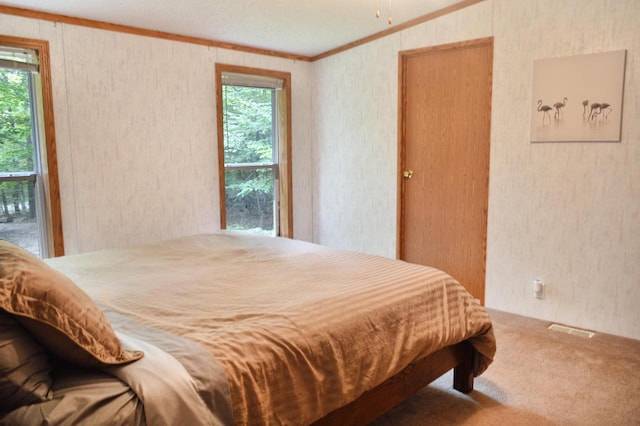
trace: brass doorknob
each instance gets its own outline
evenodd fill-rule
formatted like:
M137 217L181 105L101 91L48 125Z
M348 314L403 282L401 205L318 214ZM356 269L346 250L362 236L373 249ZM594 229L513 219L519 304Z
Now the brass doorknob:
M414 171L410 169L409 170L405 170L403 173L403 175L405 179L409 179L413 177Z

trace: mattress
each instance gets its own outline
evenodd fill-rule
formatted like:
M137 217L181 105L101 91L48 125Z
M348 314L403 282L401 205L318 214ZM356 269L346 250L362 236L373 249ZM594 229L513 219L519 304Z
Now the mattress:
M414 361L449 345L468 339L476 351L474 375L480 375L492 361L496 346L490 317L481 305L452 277L440 270L376 256L333 249L302 241L229 231L221 231L147 245L48 259L47 263L70 278L115 318L114 329L123 333L126 323L177 336L202 348L223 369L234 423L240 425L277 424L298 425L309 424L351 401L395 374ZM222 398L224 388L215 398Z

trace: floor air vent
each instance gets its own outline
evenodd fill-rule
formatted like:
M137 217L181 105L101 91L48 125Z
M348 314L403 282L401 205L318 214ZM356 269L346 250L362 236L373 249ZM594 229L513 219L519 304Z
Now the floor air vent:
M553 331L562 332L568 334L588 338L592 338L596 333L580 329L565 326L557 324L551 324L548 328Z

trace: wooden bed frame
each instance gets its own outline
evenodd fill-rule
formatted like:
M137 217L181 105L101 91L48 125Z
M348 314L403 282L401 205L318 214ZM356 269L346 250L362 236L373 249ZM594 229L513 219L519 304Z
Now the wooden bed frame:
M453 388L463 393L470 393L473 389L473 374L472 370L475 352L468 340L455 345L444 348L409 365L399 373L372 389L366 392L360 397L352 402L330 413L312 424L315 426L344 425L366 425L401 403L416 393L425 386L453 368L454 372L454 379Z

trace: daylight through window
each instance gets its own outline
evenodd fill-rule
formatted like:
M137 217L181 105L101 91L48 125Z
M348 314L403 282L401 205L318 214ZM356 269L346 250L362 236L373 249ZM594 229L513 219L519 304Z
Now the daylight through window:
M289 183L290 179L288 169L282 166L289 163L288 123L285 80L271 76L222 71L220 75L221 87L220 99L221 105L221 148L219 152L223 159L221 177L224 187L220 195L224 202L224 209L221 213L223 228L256 232L272 235L290 236L291 230Z
M39 100L38 56L36 51L0 45L0 239L8 240L28 250L38 257L48 257L48 250L44 192L41 169L40 152L41 116Z

